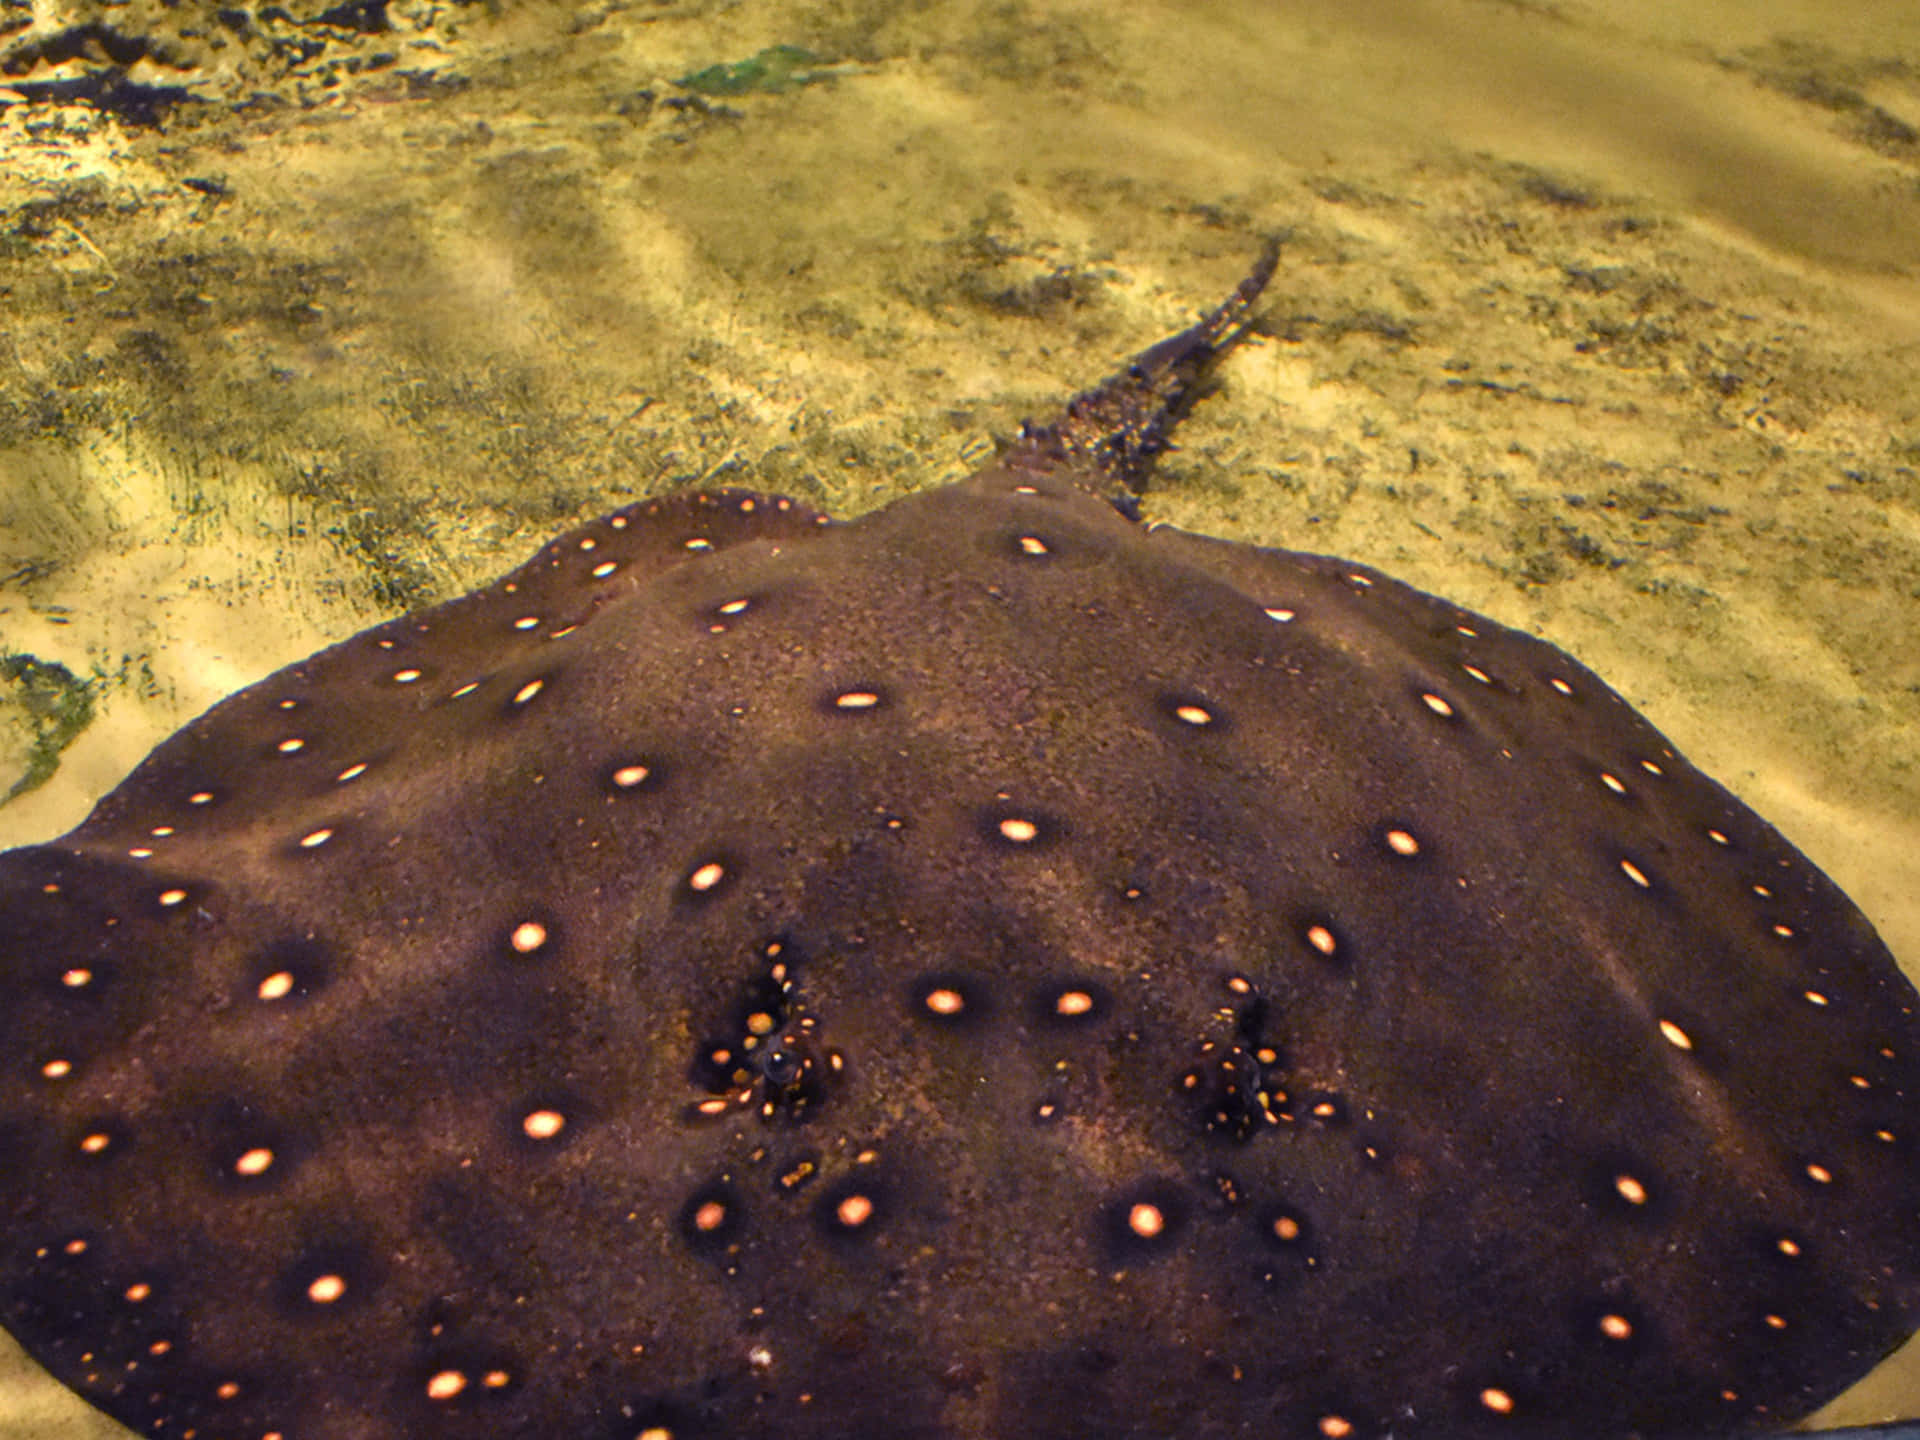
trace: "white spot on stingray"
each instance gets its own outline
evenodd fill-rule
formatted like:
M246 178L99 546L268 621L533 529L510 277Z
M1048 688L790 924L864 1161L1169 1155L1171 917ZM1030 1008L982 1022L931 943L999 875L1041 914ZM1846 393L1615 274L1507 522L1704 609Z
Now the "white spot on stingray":
M1601 1317L1598 1323L1602 1333L1606 1338L1617 1341L1624 1341L1631 1338L1634 1326L1624 1317L1616 1313L1609 1313Z
M1630 1175L1623 1174L1615 1176L1614 1185L1617 1193L1630 1204L1637 1206L1645 1204L1649 1197L1647 1189L1641 1181Z
M200 806L211 803L214 797L211 791L198 791L188 797L188 803L193 805Z
M1818 1163L1811 1163L1806 1166L1806 1175L1817 1184L1831 1184L1834 1178L1831 1171Z
M642 764L631 764L618 767L612 772L612 781L619 788L631 788L640 784L647 778L650 772L648 767Z
M275 1158L273 1151L264 1147L254 1147L241 1154L234 1163L233 1168L236 1173L243 1176L254 1177L263 1174L273 1165Z
M149 832L152 837L163 838L171 836L176 833L175 827L168 825L153 827Z
M72 1073L72 1063L64 1059L56 1059L46 1062L41 1068L41 1073L44 1078L55 1080L67 1077Z
M307 1287L307 1296L312 1303L324 1305L334 1303L343 1298L348 1288L344 1277L336 1274L326 1274L315 1278Z
M1010 817L1001 820L998 824L998 829L1003 838L1013 843L1020 844L1030 843L1038 837L1039 827L1033 820L1017 817Z
M85 1154L96 1155L104 1152L111 1145L111 1137L103 1132L91 1132L80 1139L78 1148Z
M123 1292L124 1297L128 1302L136 1304L142 1303L152 1295L152 1286L145 1282L135 1282Z
M1657 776L1665 774L1660 765L1653 761L1643 759L1640 763L1642 768L1648 773Z
M559 1111L549 1108L541 1108L532 1111L523 1118L522 1127L528 1138L542 1141L554 1139L564 1130L567 1122L565 1116Z
M1176 718L1189 725L1199 727L1211 724L1214 718L1211 712L1199 705L1187 703L1176 706L1174 712Z
M623 530L628 527L628 517L624 515L615 515L608 522L611 528L618 530Z
M596 565L590 572L593 578L606 578L614 574L619 567L617 562L609 560Z
M1269 607L1264 609L1264 613L1271 619L1280 623L1289 623L1296 618L1297 612L1289 608L1277 608Z
M1641 888L1650 888L1650 881L1646 874L1630 860L1622 859L1619 863L1620 870L1634 883Z
M1762 898L1772 898L1773 894L1772 890L1764 884L1760 883L1756 883L1751 886L1752 893Z
M691 552L706 552L714 549L711 541L703 537L694 537L684 542L684 548Z
M81 988L90 984L93 978L93 972L83 967L75 967L67 970L61 975L62 984L69 988Z
M1489 1387L1482 1390L1479 1397L1481 1404L1490 1412L1503 1416L1512 1414L1516 1407L1510 1393L1496 1387Z
M510 944L513 950L522 955L530 954L542 947L548 938L548 931L544 925L531 921L526 921L516 926L510 937Z
M1488 673L1476 666L1469 663L1463 663L1462 668L1470 677L1483 684L1491 685L1492 681Z
M427 1381L426 1392L429 1398L436 1401L449 1401L461 1394L468 1386L468 1378L462 1372L455 1370L445 1370L436 1373Z
M151 858L155 853L153 849L146 847L132 847L126 853L130 858L141 859Z
M945 1018L960 1014L965 1008L965 997L957 990L947 987L939 987L932 990L925 996L923 1003L928 1010Z
M1404 858L1410 858L1418 854L1421 848L1418 839L1408 831L1401 829L1388 830L1384 838L1389 849L1395 854Z
M662 1426L651 1426L642 1430L636 1435L635 1440L675 1440L674 1432L670 1428Z
M878 693L867 691L849 691L836 696L834 702L837 708L844 710L864 710L876 707L881 702Z
M1778 938L1791 938L1796 934L1792 927L1783 923L1777 923L1772 926L1772 931Z
M1334 955L1336 948L1336 938L1328 927L1316 924L1307 928L1305 936L1309 944L1322 955L1330 957Z
M1549 683L1557 692L1570 697L1574 693L1572 687L1563 679L1556 677L1551 677Z
M230 1400L238 1397L241 1388L237 1382L229 1381L220 1384L215 1391L216 1397L222 1400Z
M750 607L751 599L742 597L725 603L718 607L718 614L730 616L745 612Z
M173 907L178 905L186 899L187 893L184 889L174 888L160 893L157 898L158 903L164 907Z
M1446 718L1452 717L1455 712L1453 706L1441 696L1430 692L1422 694L1421 699L1430 710L1437 715Z
M1130 1206L1127 1219L1128 1228L1137 1236L1144 1239L1152 1239L1164 1233L1166 1223L1165 1216L1159 1207L1144 1201Z
M1602 771L1599 775L1600 782L1613 793L1624 796L1628 793L1627 788L1619 779L1610 773Z
M527 615L516 619L513 623L513 629L524 631L536 628L540 623L539 617L534 615Z
M856 1192L843 1198L836 1207L836 1219L844 1228L857 1229L865 1225L874 1213L874 1204L870 1197Z
M260 999L270 1001L283 998L292 992L295 983L293 975L287 971L278 971L264 978L258 986L257 993Z
M1355 1426L1344 1417L1336 1414L1330 1414L1320 1417L1317 1427L1321 1435L1328 1440L1348 1440L1354 1433Z
M451 692L448 698L453 699L462 698L478 689L481 682L477 681L472 681Z
M1714 828L1710 828L1705 832L1713 842L1722 846L1728 846L1730 842L1729 838L1719 830Z
M725 875L725 869L720 863L710 861L699 866L691 873L687 882L690 888L697 892L706 892L718 885Z
M771 1348L765 1345L756 1345L749 1349L747 1359L751 1368L758 1370L765 1370L770 1368L773 1362L773 1354Z
M295 753L304 748L305 744L304 739L297 737L290 737L279 742L276 748L280 753L289 754Z
M420 680L423 672L416 668L407 668L394 672L391 678L395 683L404 684L410 684Z
M522 686L515 694L512 699L512 703L517 706L526 704L538 695L544 686L544 680L536 679Z
M1082 990L1068 990L1057 996L1055 1002L1055 1010L1058 1015L1069 1018L1083 1016L1091 1012L1094 1002L1091 994Z
M1827 1007L1830 1003L1829 997L1823 993L1809 989L1804 992L1804 998L1811 1004L1817 1007Z
M1361 588L1371 588L1374 582L1370 577L1359 573L1349 573L1346 577L1351 584Z
M1691 1038L1684 1029L1670 1020L1663 1019L1658 1022L1663 1037L1675 1047L1684 1051L1693 1049Z
M1019 547L1023 554L1034 556L1045 555L1049 553L1049 547L1045 541L1036 536L1023 536L1018 541Z
M364 762L360 762L346 768L335 777L335 783L347 783L357 778L368 770L369 766Z
M324 844L332 838L334 831L328 828L323 828L309 833L301 838L298 843L303 848L316 848Z

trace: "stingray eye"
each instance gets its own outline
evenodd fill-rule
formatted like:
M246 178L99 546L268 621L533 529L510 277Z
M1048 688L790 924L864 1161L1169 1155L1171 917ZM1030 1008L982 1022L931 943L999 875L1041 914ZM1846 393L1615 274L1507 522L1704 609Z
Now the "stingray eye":
M795 1050L778 1046L766 1048L761 1062L762 1072L769 1084L779 1086L791 1084L800 1077L805 1065L803 1057Z

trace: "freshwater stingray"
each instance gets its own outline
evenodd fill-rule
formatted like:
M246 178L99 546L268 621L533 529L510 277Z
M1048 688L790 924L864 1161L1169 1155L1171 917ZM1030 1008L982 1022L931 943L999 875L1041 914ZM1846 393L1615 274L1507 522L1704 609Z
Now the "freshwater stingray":
M843 525L790 500L728 489L645 500L569 533L488 589L369 631L231 697L162 745L69 836L0 856L0 1318L46 1367L99 1408L154 1437L257 1440L730 1440L1702 1434L1774 1427L1833 1396L1920 1324L1917 996L1861 915L1811 863L1563 652L1357 565L1140 525L1126 499L1270 274L1270 256L1221 308L1022 437L980 474Z

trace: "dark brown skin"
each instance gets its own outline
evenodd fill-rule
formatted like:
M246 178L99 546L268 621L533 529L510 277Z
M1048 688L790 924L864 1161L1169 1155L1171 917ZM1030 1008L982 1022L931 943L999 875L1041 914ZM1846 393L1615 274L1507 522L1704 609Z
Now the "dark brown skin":
M1351 564L1138 526L1107 498L1133 487L1271 272L1271 256L1222 308L1023 437L987 471L848 524L741 490L653 499L580 528L486 591L363 634L232 698L164 744L68 838L0 856L0 1318L56 1375L110 1414L154 1434L376 1440L545 1436L825 1440L1699 1434L1771 1427L1812 1410L1908 1335L1920 1315L1920 1180L1911 1125L1920 1070L1916 996L1856 909L1775 831L1687 763L1597 678L1553 648Z

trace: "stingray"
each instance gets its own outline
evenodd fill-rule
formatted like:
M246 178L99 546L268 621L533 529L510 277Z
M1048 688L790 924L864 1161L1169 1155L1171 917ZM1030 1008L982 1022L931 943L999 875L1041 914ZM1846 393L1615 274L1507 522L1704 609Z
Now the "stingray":
M1920 1325L1917 996L1860 913L1816 867L1564 652L1357 564L1143 525L1130 498L1269 278L1271 254L1219 309L1021 436L979 474L843 524L790 499L726 488L643 500L568 533L489 588L370 630L232 696L160 746L69 836L0 859L0 1320L57 1379L133 1429L166 1440L814 1440L1055 1440L1716 1434L1776 1428L1833 1396Z

